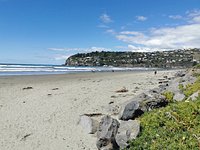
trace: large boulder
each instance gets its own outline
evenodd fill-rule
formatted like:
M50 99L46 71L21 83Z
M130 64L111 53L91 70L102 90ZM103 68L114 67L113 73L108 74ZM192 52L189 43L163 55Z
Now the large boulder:
M99 127L97 131L97 140L96 145L98 149L99 150L118 150L119 148L118 144L116 142L115 137L118 131L119 125L120 125L118 121L117 120L110 117L111 116L105 115L107 116L104 116L101 120L99 124Z
M126 102L122 105L121 110L119 114L119 119L124 120L134 119L135 118L143 114L144 112L149 111L153 109L161 107L166 106L168 102L167 102L166 98L162 95L154 91L148 91L150 92L143 93L138 96L134 98L130 101L128 103Z
M141 115L142 113L143 115L143 111L140 109L140 105L139 101L131 101L131 102L124 106L122 106L121 111L119 115L119 119L124 120L134 119L135 118Z
M141 110L145 112L146 111L151 111L153 109L163 107L167 105L168 103L168 102L165 97L166 96L164 96L160 94L154 94L153 97L152 97L148 99L146 99L140 102L140 106Z
M80 118L79 123L82 127L86 133L90 134L94 134L97 130L98 125L98 121L86 115L81 115Z
M119 119L124 120L128 120L136 117L139 116L144 112L139 109L140 107L140 101L144 101L142 100L151 98L147 95L148 94L142 93L140 94L128 101L127 101L122 104L121 105L120 111L119 114Z
M127 121L122 121L120 122L120 126L118 130L118 132L116 136L116 140L117 144L121 147L120 148L124 149L125 148L129 145L128 142L128 141L136 138L140 131L140 122L137 120L131 120Z

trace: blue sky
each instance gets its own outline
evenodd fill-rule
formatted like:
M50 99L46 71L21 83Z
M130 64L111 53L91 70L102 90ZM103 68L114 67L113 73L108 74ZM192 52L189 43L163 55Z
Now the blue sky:
M163 1L159 0L75 0L0 0L0 63L28 63L51 64L63 64L66 58L76 53L96 51L146 51L165 50L181 48L189 48L200 47L200 0L167 0Z

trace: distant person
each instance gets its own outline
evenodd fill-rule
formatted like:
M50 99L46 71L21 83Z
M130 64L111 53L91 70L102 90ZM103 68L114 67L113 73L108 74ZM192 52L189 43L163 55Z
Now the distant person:
M155 76L157 73L156 69L154 72Z

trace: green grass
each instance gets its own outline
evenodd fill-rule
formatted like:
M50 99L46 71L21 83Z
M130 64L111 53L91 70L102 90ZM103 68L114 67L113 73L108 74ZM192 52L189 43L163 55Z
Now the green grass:
M130 150L144 150L142 149L149 150L172 150L176 149L185 150L189 149L196 150L200 150L200 96L196 101L184 102L180 102L170 103L167 107L159 109L154 110L150 112L145 113L140 119L141 123L141 132L139 136L134 140L130 142Z
M179 88L182 92L183 90L183 92L186 97L186 98L190 96L194 93L200 90L200 77L198 77L194 84L190 84L186 85L185 89L183 86L182 87L180 83Z
M165 91L165 92L161 94L164 95L166 98L168 102L173 102L174 93L169 91Z
M173 102L173 96L174 96L173 92L166 91L163 94L167 99L170 102L168 106L164 108L156 109L150 112L145 113L139 118L141 122L141 131L138 137L134 140L130 141L130 146L129 150L200 150L200 95L195 101L191 101ZM180 83L179 89L183 91L186 96L187 97L200 90L200 76L199 76L194 84L188 84L185 88Z
M195 69L200 69L200 64L198 64L193 67Z

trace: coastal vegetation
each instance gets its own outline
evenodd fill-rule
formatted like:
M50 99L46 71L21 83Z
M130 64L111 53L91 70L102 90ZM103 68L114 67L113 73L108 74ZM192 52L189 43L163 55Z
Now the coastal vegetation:
M155 110L149 112L145 112L139 119L141 123L141 132L135 140L130 141L130 150L143 150L143 149L147 150L170 149L187 149L200 150L200 123L199 125L200 119L200 97L199 93L200 89L200 75L198 75L196 81L192 84L187 84L185 87L183 84L179 84L179 88L184 94L186 98L182 101L177 102L173 99L174 93L166 90L163 94L169 102L168 106L163 108L157 109L153 109ZM193 94L195 93L198 92L198 95L195 100L187 99ZM195 69L199 69L200 65L198 65L192 68ZM194 75L198 74L195 71L193 74Z
M139 136L135 140L131 141L130 150L148 149L152 150L165 149L191 149L196 150L200 149L200 123L199 125L200 119L200 97L198 97L196 101L186 101L170 103L167 107L159 109L146 113L140 118L141 124L141 132Z
M88 53L79 53L72 56L67 59L65 65L70 66L105 66L126 67L151 67L168 68L183 67L181 68L190 67L197 64L200 60L200 49L188 49L186 50L162 51L152 52L104 52L106 51L98 52L99 51Z

